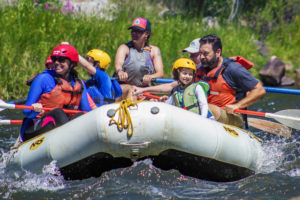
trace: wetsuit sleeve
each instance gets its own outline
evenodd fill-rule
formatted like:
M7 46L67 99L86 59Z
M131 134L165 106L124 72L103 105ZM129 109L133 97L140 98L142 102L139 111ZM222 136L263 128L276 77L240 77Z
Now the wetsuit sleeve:
M79 108L79 110L84 111L91 111L94 106L96 106L94 102L88 93L86 87L84 83L83 86L84 87L80 103Z
M42 73L43 74L39 74L34 80L30 88L25 105L31 106L33 104L37 102L42 94L50 92L55 86L55 81L51 75L50 74ZM24 111L23 109L23 114L28 118L34 118L40 113L34 112L35 111L25 109Z
M201 113L201 116L206 117L208 116L208 104L207 99L205 93L200 85L197 85L195 89L195 94L199 104Z
M94 76L93 77L94 80L96 80L97 87L98 89L105 98L113 99L112 98L112 85L111 80L109 76L106 72L102 71L103 70L96 69L96 72Z

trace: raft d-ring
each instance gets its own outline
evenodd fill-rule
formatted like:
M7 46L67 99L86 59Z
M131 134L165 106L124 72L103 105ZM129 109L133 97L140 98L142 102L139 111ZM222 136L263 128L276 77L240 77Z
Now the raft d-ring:
M156 107L152 107L151 109L151 113L154 114L158 114L159 112L159 108L155 106Z
M107 112L107 116L111 118L114 117L116 112L115 113L115 109L109 109Z

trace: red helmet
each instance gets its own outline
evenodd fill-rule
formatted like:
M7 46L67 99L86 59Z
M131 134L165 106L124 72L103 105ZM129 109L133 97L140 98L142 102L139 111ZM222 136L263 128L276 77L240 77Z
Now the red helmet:
M54 62L52 60L50 55L49 55L45 63L45 67L49 69L49 65L54 64Z
M56 60L52 58L55 57L65 57L70 59L71 61L76 62L77 65L79 61L79 56L77 51L73 46L66 44L61 44L57 46L52 50L51 56L52 60Z

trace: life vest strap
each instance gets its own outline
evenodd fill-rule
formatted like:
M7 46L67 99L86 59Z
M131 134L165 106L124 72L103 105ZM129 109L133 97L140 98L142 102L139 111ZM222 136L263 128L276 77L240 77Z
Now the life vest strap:
M188 110L195 108L193 107L198 107L198 103L193 103L195 104L185 107L183 107L183 109Z

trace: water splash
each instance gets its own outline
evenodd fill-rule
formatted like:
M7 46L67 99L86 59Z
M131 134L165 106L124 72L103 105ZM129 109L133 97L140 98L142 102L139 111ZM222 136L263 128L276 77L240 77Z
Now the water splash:
M24 191L28 192L43 191L57 191L65 188L65 182L63 178L59 173L58 168L55 161L52 162L48 165L44 167L42 174L35 174L28 171L22 169L16 166L8 164L9 157L9 153L5 153L1 148L0 169L0 196L3 196L3 198L10 199L16 193L24 192Z

